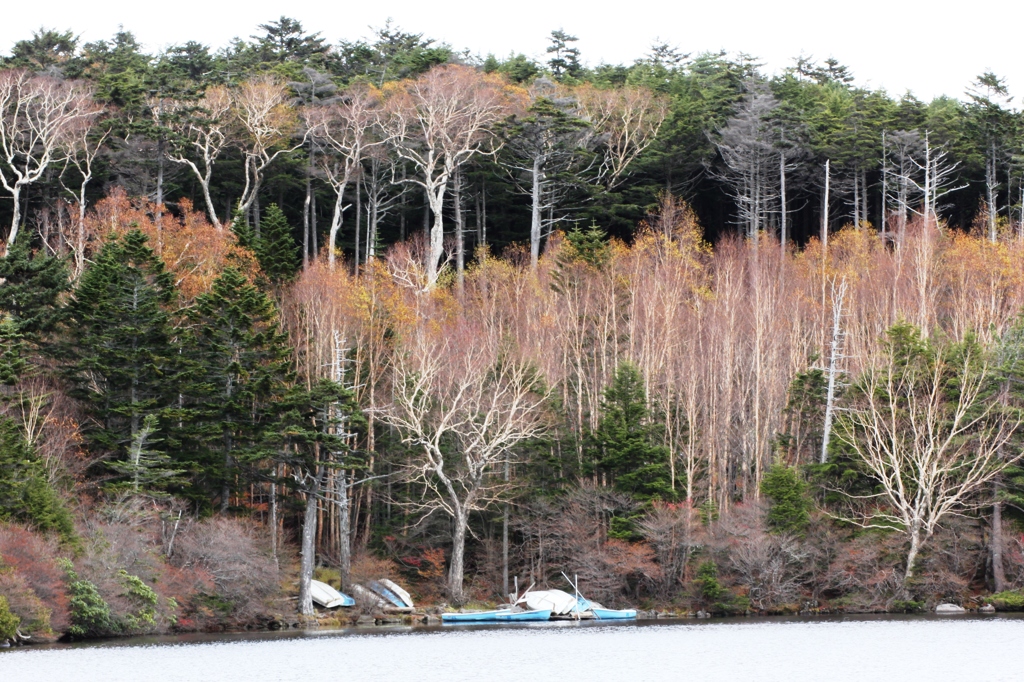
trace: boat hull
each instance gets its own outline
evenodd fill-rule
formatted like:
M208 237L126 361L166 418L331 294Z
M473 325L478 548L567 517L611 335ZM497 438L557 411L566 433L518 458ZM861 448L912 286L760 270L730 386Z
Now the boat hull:
M500 609L500 610L460 613L442 613L441 618L443 623L485 622L496 622L498 616L511 613L511 609Z
M512 612L500 615L496 617L496 621L501 622L520 622L543 621L550 620L552 613L550 609L543 610L516 612Z
M319 581L313 580L310 586L311 597L314 603L324 608L330 609L340 607L349 607L355 605L355 600L351 597L336 590L328 584Z
M591 612L593 613L595 618L599 620L635 620L638 612L634 609L625 609L621 610L598 608L592 608Z

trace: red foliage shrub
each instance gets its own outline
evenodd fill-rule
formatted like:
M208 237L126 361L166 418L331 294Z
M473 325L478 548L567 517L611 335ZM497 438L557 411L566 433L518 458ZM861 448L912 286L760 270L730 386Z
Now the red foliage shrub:
M63 579L63 574L56 562L58 554L55 542L25 528L11 524L0 524L0 570L8 569L23 582L25 587L50 611L50 626L56 631L61 631L68 626L68 600Z

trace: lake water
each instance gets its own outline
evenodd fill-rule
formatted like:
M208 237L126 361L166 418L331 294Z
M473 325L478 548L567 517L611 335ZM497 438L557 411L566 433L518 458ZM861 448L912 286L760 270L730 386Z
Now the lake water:
M164 682L179 681L252 682L334 680L425 681L650 680L722 681L783 680L845 681L850 680L1024 680L1024 617L1000 616L954 616L736 619L715 621L642 621L634 624L562 623L479 627L431 627L150 638L0 651L0 682Z

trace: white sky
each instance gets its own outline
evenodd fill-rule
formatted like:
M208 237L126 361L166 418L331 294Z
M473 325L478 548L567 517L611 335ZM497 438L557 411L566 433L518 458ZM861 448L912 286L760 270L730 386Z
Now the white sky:
M801 52L820 61L832 55L851 69L859 84L884 88L896 95L909 88L923 100L942 94L961 97L969 81L989 68L1006 79L1017 104L1024 94L1024 0L981 0L955 4L949 0L861 0L853 3L816 0L706 0L685 2L678 0L517 0L501 3L483 0L400 0L378 1L310 0L227 2L216 0L98 0L90 3L79 0L10 0L0 25L0 53L9 54L12 44L42 26L76 31L86 41L110 38L121 23L152 50L193 39L218 49L235 36L246 37L257 32L257 25L284 15L300 20L307 31L320 31L329 42L365 37L390 16L400 28L450 43L456 49L468 48L474 53L504 55L514 50L542 60L550 30L561 27L578 37L583 59L589 64L629 62L645 53L656 38L677 46L683 52L725 49L757 56L769 73L788 66Z

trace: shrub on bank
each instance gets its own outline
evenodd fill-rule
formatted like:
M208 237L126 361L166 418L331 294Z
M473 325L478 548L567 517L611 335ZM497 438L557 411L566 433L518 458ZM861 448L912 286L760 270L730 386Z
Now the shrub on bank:
M994 606L997 611L1024 611L1024 590L1019 591L1006 591L993 594L986 599L986 602Z

